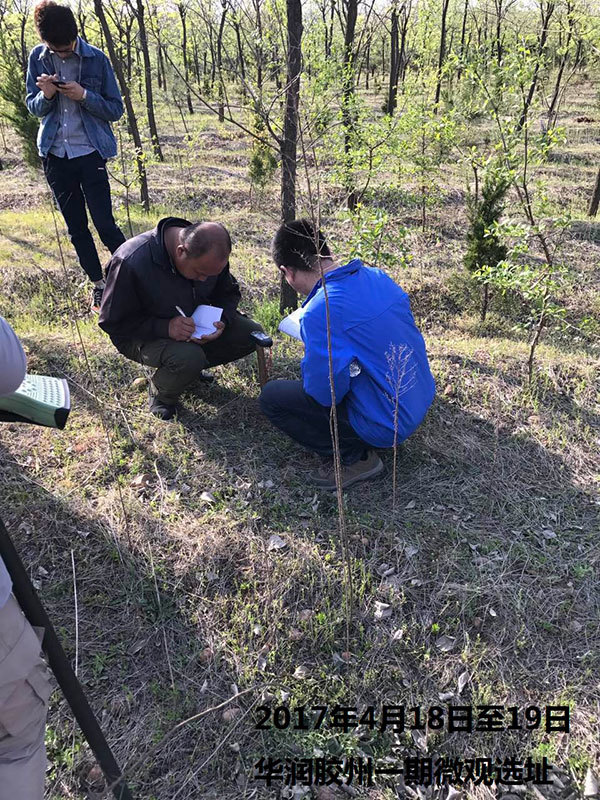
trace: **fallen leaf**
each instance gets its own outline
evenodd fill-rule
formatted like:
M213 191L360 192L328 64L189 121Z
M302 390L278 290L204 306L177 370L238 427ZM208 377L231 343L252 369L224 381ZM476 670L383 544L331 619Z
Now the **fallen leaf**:
M548 540L556 539L557 535L553 530L549 529L545 529L541 531L543 537Z
M240 708L236 706L232 706L232 707L225 709L222 715L222 719L226 722L230 722L234 720L237 715L241 712Z
M200 496L200 500L206 503L211 504L215 503L216 501L215 497L214 496L211 492L207 491L203 491Z
M48 577L49 573L44 567L40 565L37 570L39 576L44 578Z
M412 730L411 735L414 742L417 747L424 752L427 752L427 742L425 734L419 730Z
M418 553L418 547L417 547L413 545L407 545L404 551L406 557L410 558Z
M131 387L137 390L140 390L144 388L147 384L147 379L144 377L139 377L135 379L134 379L132 383L131 382Z
M447 701L453 698L455 694L451 691L446 691L448 692L442 692L438 694L439 700L443 702Z
M495 617L493 618L497 617L497 613L494 609L490 607L489 612L490 616Z
M269 480L262 481L258 483L258 487L261 488L269 489L274 487L274 485L275 485L273 481L269 479Z
M469 677L468 673L469 672L465 671L458 677L457 692L460 695L464 689L468 681Z
M449 636L444 634L437 639L435 643L437 648L443 652L450 652L454 648L456 641L456 637Z
M211 661L214 655L212 648L206 646L200 653L198 657L198 661L202 664L206 664Z
M279 536L274 533L269 539L267 547L267 551L280 550L287 546L285 541Z
M154 476L150 473L143 473L138 475L130 482L130 486L137 489L145 488L151 485Z
M391 575L395 572L395 567L391 566L386 563L381 563L376 569L377 574L383 577L387 577Z
M87 774L86 779L88 783L92 784L96 784L103 783L104 779L102 770L99 765L95 764L91 768Z
M410 501L404 506L405 510L410 510L416 507L416 502L414 499Z
M391 638L392 641L398 641L402 639L404 635L404 631L402 628L398 628L392 633Z
M392 609L391 605L379 601L375 601L375 609L374 616L376 620L382 620L392 615Z
M260 655L257 661L257 667L259 670L264 672L266 669L267 664L267 660L264 655Z
M298 666L294 672L293 676L297 679L301 680L307 677L309 673L308 667L304 666Z

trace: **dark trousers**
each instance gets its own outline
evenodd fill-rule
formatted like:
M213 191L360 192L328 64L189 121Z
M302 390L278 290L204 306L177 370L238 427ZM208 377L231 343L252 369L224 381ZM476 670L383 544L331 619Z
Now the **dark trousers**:
M156 368L150 387L151 394L168 405L175 405L182 391L197 378L204 369L234 361L247 355L255 350L257 344L249 337L252 331L262 330L260 324L235 311L222 334L217 339L204 345L167 339L148 341L135 340L119 344L118 348L121 353L130 359L142 364Z
M44 172L57 204L65 220L71 241L75 249L81 266L92 281L100 281L103 276L98 253L88 226L86 203L99 236L104 245L113 253L126 240L123 234L117 226L113 216L109 183L105 160L95 151L89 154L71 159L57 157L51 154L43 159Z
M330 427L330 408L321 405L305 392L301 380L275 380L269 382L264 386L260 396L261 410L273 424L301 445L323 457L330 457L333 453L332 437ZM361 439L350 425L345 400L337 405L337 417L341 460L347 465L357 462L370 446Z

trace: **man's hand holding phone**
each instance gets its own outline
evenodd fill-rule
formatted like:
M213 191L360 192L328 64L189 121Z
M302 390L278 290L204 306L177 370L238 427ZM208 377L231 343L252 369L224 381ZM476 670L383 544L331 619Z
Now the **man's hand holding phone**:
M58 90L58 86L61 82L59 77L56 73L52 75L43 73L37 78L36 83L37 87L43 92L45 99L52 99L56 94Z
M85 90L77 81L69 81L67 82L60 82L57 87L60 94L65 96L75 101L80 101L84 98Z

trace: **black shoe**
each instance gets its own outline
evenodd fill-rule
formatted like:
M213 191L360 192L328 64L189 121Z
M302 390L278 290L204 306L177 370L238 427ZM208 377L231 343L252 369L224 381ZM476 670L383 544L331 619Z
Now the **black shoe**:
M173 405L167 404L155 397L151 397L149 407L151 413L162 420L170 420L177 414L177 405Z
M105 287L94 286L92 296L91 311L95 313L99 313L103 295L104 289Z

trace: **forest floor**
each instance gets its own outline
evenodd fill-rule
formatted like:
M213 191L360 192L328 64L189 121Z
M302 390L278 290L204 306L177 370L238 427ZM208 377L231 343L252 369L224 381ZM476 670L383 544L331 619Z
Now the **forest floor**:
M161 423L148 414L142 368L118 355L89 312L89 289L51 204L43 177L22 167L17 142L5 132L0 198L0 311L15 327L28 351L30 371L68 378L74 407L64 432L8 424L0 432L1 512L135 794L138 799L286 797L252 775L260 757L300 759L351 754L381 758L392 755L549 759L564 786L537 787L545 798L580 793L588 766L598 770L600 726L599 423L598 340L569 328L547 330L537 353L533 385L527 386L528 334L520 305L495 298L486 325L479 323L477 297L464 274L466 169L452 156L442 171L424 232L409 191L381 175L370 200L389 212L392 226L405 226L412 263L389 270L410 295L415 317L424 334L439 393L422 426L400 449L396 493L392 489L392 452L382 453L387 475L344 493L353 597L347 642L347 585L335 494L317 493L306 480L313 460L276 432L259 413L255 358L215 369L216 381L184 395L184 411L176 422ZM220 220L230 229L234 244L231 266L243 289L243 309L275 331L279 280L268 251L279 213L276 177L261 194L249 192L247 137L201 112L188 119L192 142L161 108L167 162L149 164L152 213L131 209L132 231L148 230L164 215ZM568 138L540 173L553 210L569 209L573 220L560 254L571 274L563 299L569 323L597 331L600 314L600 224L584 216L600 156L600 115L591 84L570 91L577 99L561 120ZM101 787L91 755L59 691L52 698L48 727L48 798L77 798ZM546 732L546 716L529 711L529 730L506 730L513 712L504 713L502 732L455 733L431 728L411 731L415 710L450 706L481 706L570 706L570 732ZM295 729L283 710L261 727L259 706L314 706L375 707L358 728ZM349 234L335 186L324 191L323 224L342 258ZM301 345L276 334L271 376L298 376ZM382 706L406 706L406 731L395 737L380 726ZM397 778L378 776L374 788L355 791L379 800L396 797ZM114 184L116 214L125 233L129 229L121 185ZM204 715L165 738L176 723L203 711ZM348 794L331 788L316 792L322 800ZM497 790L477 785L468 796L489 796Z

